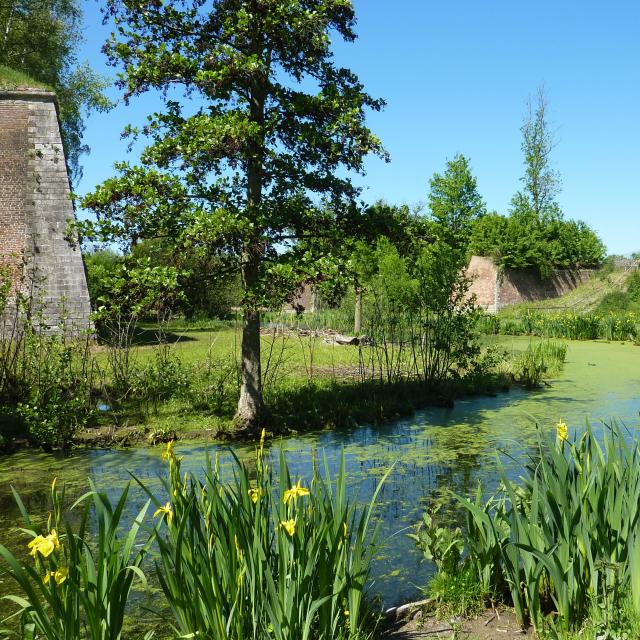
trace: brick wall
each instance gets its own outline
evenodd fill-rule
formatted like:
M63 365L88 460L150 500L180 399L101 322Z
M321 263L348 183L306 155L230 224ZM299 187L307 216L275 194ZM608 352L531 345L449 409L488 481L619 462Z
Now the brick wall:
M497 269L493 261L489 258L477 256L472 256L467 271L467 275L472 278L470 290L470 294L475 295L477 305L483 308L490 313L495 313L497 302L497 288L498 274Z
M61 138L54 94L37 90L0 91L0 162L6 162L6 166L0 166L0 259L11 264L14 271L22 271L23 286L34 290L34 300L43 313L46 324L55 328L64 316L67 329L82 330L90 328L90 304L83 262L79 247L67 237L68 223L75 218Z
M495 313L497 309L514 304L544 300L561 296L588 280L593 272L589 270L556 270L551 278L542 281L535 269L515 270L505 269L501 275L492 260L486 257L472 256L467 273L473 280L470 290L471 294L475 295L477 304L491 313Z
M27 135L29 112L27 104L0 101L0 266L9 268L9 275L14 289L19 286L23 269L23 261L26 245L26 199L28 167Z

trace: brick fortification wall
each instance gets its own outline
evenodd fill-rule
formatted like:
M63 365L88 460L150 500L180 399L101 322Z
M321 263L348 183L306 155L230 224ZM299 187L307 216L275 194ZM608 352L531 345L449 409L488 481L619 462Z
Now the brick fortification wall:
M507 269L501 274L491 259L486 257L472 256L467 272L473 279L470 292L476 296L477 304L491 313L495 313L499 308L518 303L538 301L558 297L572 290L580 284L586 282L593 272L589 270L556 270L551 278L543 281L534 269L517 270Z
M67 328L74 331L90 328L90 304L83 262L79 247L67 241L67 225L74 217L69 182L60 134L55 95L44 91L26 89L13 91L0 91L0 264L10 269L13 285L33 294L34 303L42 310L45 323L51 327L57 327L64 313Z

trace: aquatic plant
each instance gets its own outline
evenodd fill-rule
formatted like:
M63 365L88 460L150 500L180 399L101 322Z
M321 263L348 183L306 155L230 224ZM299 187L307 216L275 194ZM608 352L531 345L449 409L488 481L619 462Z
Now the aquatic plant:
M122 493L116 504L112 505L107 495L95 489L81 497L70 509L82 508L79 522L76 526L63 511L65 499L64 490L58 490L55 479L51 487L52 512L44 529L37 529L15 490L14 495L25 522L23 532L32 538L28 545L31 560L19 560L4 546L0 545L0 556L8 566L8 574L20 587L23 595L8 595L3 598L17 605L17 611L4 620L19 619L19 638L54 640L120 640L129 596L135 577L147 584L140 567L153 539L153 532L142 544L138 544L138 534L150 502L144 506L128 530L120 524L128 496L128 486Z
M539 632L548 627L565 632L579 628L586 620L612 630L619 611L631 611L637 618L640 613L640 536L637 529L640 512L640 440L624 432L615 424L608 427L600 440L589 425L583 435L571 437L567 425L560 420L554 442L540 436L537 451L519 482L509 481L503 469L501 489L486 502L482 502L480 490L474 501L458 496L458 500L467 514L467 557L465 563L474 570L477 581L499 598L506 598L513 605L521 624L530 619Z
M546 375L553 375L558 373L562 370L566 358L567 348L566 344L548 341L529 344L526 350L515 359L511 365L512 373L516 381L528 388L534 388L539 386Z
M203 479L181 474L180 462L170 442L164 455L170 467L165 489L171 500L167 503L145 488L157 507L156 516L162 519L162 526L157 539L160 553L158 576L173 616L176 631L180 636L216 639L274 638L280 640L363 638L371 621L366 604L365 589L374 552L375 530L371 531L371 517L382 480L367 507L360 511L346 500L346 474L343 458L333 484L326 459L323 476L315 466L311 484L292 480L284 454L280 454L279 486L274 486L271 472L264 458L262 441L252 470L233 457L233 477L224 481L218 464L208 459Z
M578 313L571 311L560 313L553 313L538 311L528 311L521 316L513 317L490 316L486 314L480 316L478 322L478 330L488 334L531 335L549 338L584 340L606 339L611 340L635 340L640 334L637 315L632 312L616 313L612 312L604 313Z

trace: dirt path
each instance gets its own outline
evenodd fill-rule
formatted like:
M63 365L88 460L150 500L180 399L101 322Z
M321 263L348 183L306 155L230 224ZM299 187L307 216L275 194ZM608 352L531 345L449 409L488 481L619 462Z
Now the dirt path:
M416 640L440 638L450 638L474 640L507 640L511 639L533 637L532 630L524 631L520 628L512 611L500 609L501 610L488 610L473 619L460 621L437 620L435 616L418 611L413 619L400 621L390 626L383 637L387 640Z

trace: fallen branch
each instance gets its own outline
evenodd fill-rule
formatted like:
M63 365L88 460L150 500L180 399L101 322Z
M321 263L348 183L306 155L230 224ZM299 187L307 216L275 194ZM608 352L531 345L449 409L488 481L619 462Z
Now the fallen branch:
M426 606L433 603L435 601L434 598L430 598L390 608L384 611L384 616L388 618L393 617L398 618L408 611L418 608Z

